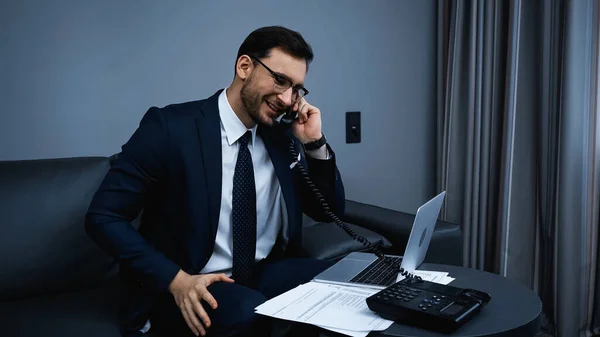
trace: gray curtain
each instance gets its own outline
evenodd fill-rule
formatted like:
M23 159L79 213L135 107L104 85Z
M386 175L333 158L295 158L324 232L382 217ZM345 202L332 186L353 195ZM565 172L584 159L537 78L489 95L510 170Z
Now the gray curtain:
M587 336L600 333L600 310L598 229L600 181L600 101L599 74L600 4L598 0L548 1L439 0L438 5L438 93L437 189L448 191L441 217L445 220L462 224L464 236L464 266L493 272L527 285L541 297L550 332L558 336Z

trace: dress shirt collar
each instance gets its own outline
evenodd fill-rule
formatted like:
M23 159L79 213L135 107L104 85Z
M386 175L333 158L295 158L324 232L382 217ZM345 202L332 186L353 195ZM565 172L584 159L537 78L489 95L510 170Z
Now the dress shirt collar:
M250 129L246 127L235 113L228 100L226 93L229 88L225 88L219 96L218 105L220 117L227 139L228 144L231 146L248 131L251 131L252 135L250 143L249 143L252 149L255 143L257 125Z

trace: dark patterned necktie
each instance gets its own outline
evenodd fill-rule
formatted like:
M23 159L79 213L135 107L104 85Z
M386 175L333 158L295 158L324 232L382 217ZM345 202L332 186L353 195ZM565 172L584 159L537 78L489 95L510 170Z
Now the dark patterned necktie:
M239 149L233 181L232 208L233 256L232 278L239 284L246 284L250 279L255 257L256 243L256 194L254 174L252 163L252 158L248 146L249 141L252 133L248 131L237 141L239 145Z

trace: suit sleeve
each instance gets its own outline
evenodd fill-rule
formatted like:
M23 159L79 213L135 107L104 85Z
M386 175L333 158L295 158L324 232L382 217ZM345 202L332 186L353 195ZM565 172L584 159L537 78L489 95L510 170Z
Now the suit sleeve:
M149 192L165 178L165 169L169 148L169 139L167 123L162 111L157 108L152 108L147 111L133 135L126 144L122 146L122 151L102 182L94 196L86 215L85 227L88 234L96 243L134 273L145 286L158 291L166 291L170 283L177 273L180 267L148 243L131 224L141 211Z
M306 159L303 164L306 165L309 178L322 195L330 207L331 211L339 217L343 217L345 206L345 192L341 176L336 164L336 156L328 143L326 146L331 158L325 160L312 158L308 155L302 156ZM299 182L303 212L310 217L317 221L328 222L334 221L324 213L323 207L319 202L312 188L304 181L303 177L299 174Z

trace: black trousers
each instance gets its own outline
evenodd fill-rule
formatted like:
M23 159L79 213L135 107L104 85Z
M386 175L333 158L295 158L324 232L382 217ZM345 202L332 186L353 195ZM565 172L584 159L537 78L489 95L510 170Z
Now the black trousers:
M254 308L271 298L275 297L303 283L309 282L316 275L331 266L335 262L304 258L292 258L294 259L268 260L263 260L256 266L251 284L247 286L231 283L220 282L212 284L208 289L218 303L218 307L215 311L203 301L203 305L211 321L211 327L207 329L207 336L213 337L232 336L270 336L273 322L270 318L254 313ZM188 337L194 336L184 319L172 296L170 294L161 301L151 317L151 331L158 331L161 336ZM305 326L301 326L296 328L303 332L296 332L296 334L304 334L317 329Z

